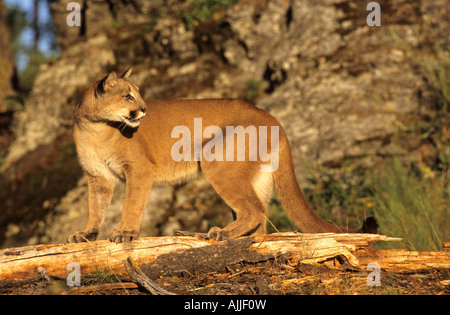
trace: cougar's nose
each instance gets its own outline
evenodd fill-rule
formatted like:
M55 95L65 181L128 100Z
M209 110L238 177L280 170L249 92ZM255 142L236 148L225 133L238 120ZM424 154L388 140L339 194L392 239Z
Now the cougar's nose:
M130 117L133 119L138 120L142 118L146 115L146 113L140 109L136 110L130 112Z
M143 118L146 114L148 106L145 104L145 105L141 107L142 116Z
M144 117L145 117L146 113L145 111L141 110L139 111L138 111L136 119L140 119Z

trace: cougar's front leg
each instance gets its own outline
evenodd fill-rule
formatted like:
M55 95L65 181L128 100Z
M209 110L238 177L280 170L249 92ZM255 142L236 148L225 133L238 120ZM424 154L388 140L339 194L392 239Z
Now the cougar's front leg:
M114 190L115 183L112 181L100 176L97 177L86 174L88 182L88 200L89 214L88 221L83 231L79 232L76 232L69 236L67 241L70 243L74 243L90 241L95 241L98 235L100 227L104 219L106 211L111 201Z
M124 242L128 242L138 238L139 234L140 225L144 209L148 199L152 185L152 181L153 177L151 173L141 170L129 168L126 174L126 194L123 209L122 217L117 227L109 239L113 242L119 243Z

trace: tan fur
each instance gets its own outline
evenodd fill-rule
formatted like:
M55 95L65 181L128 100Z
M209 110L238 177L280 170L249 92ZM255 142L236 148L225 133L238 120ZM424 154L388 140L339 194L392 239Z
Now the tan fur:
M76 232L68 238L68 242L79 242L96 239L112 196L115 182L119 180L126 180L126 193L121 221L109 240L116 242L130 241L138 237L142 213L148 198L153 182L173 184L189 180L201 171L207 180L236 214L237 220L224 228L213 227L208 235L218 240L265 232L267 210L274 184L282 202L292 219L305 232L342 232L339 228L326 222L316 215L303 195L295 177L288 139L281 125L268 113L241 100L224 99L204 100L142 100L138 87L127 80L132 68L119 77L112 73L89 87L76 109L74 116L74 135L80 162L88 179L89 219L83 232ZM170 137L174 127L183 125L194 131L194 118L202 118L202 134L207 126L219 126L224 132L227 126L267 126L269 147L271 140L271 126L279 127L279 168L272 173L261 172L261 165L268 163L258 158L255 162L249 159L249 135L246 135L246 161L237 161L237 150L234 151L234 161L225 161L226 155L224 150L224 161L195 161L193 152L190 161L175 162L171 155L172 146L180 139ZM235 136L224 134L224 142ZM202 139L202 148L211 139ZM235 150L238 144L235 140Z

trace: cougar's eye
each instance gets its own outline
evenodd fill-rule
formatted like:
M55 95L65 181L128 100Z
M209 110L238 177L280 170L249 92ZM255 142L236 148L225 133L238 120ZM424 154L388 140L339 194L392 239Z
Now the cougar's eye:
M134 97L130 94L128 94L124 96L125 99L129 101L133 101L134 99Z

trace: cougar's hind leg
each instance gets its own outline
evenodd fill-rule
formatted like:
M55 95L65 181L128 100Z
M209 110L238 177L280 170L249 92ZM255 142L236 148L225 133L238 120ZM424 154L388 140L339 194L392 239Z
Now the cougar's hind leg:
M265 215L263 224L261 224L258 230L253 234L266 234L266 224L268 213L268 206L270 202L271 198L273 194L273 188L274 186L272 174L273 173L259 172L252 179L252 185L254 190L258 197L261 201L264 207L265 211Z
M265 232L267 213L267 204L270 199L268 191L272 192L271 173L269 182L268 176L262 178L267 182L262 185L263 180L258 177L260 169L256 162L222 162L216 161L208 162L202 161L201 165L203 173L206 179L227 204L230 206L236 215L236 220L224 228L214 227L209 231L209 237L218 240L223 240L256 233L260 234Z

